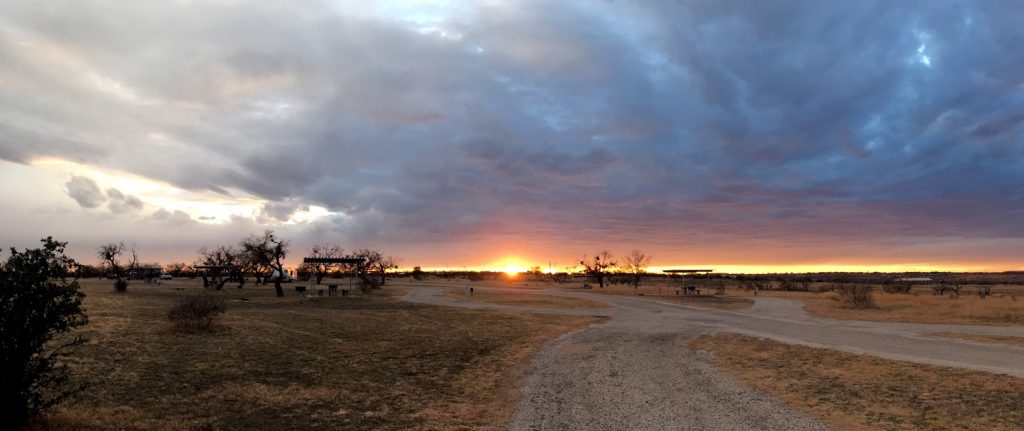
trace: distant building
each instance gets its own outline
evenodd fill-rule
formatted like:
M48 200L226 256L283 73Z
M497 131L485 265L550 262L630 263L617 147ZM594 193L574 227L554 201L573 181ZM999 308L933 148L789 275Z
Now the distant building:
M149 284L157 284L163 271L161 267L136 267L128 270L127 273L129 279L134 279L145 280Z

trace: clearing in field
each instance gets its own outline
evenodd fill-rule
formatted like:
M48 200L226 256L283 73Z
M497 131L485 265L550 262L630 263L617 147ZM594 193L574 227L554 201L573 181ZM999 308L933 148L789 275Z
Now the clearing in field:
M484 311L414 304L398 300L401 289L388 287L367 296L314 298L299 302L299 297L275 298L269 287L226 288L222 291L205 291L193 280L177 280L157 286L132 284L126 294L116 294L107 280L83 280L90 323L80 331L90 342L70 358L75 374L93 386L34 425L35 429L276 429L501 429L516 404L515 380L528 369L525 361L542 343L565 332L596 322L597 318ZM186 335L173 332L167 318L168 308L182 297L196 294L211 295L224 299L228 306L219 329L210 334Z
M486 290L476 289L470 294L463 288L446 288L443 292L445 296L461 300L484 302L488 303L526 307L553 308L610 308L608 304L594 300L542 294L543 293L506 290Z

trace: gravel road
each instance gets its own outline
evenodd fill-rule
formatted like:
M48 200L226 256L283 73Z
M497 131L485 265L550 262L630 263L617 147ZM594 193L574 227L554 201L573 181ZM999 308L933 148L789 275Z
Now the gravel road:
M459 300L441 295L440 287L412 287L405 300L430 304L483 308L510 309L544 313L596 315L610 317L604 322L549 342L533 360L537 371L523 382L523 396L509 430L787 430L826 429L823 425L726 375L713 370L706 353L687 350L686 342L699 335L717 332L733 332L793 343L916 362L961 367L1024 376L1024 349L926 336L938 332L1024 336L1024 327L908 324L881 322L859 322L821 319L809 316L798 302L775 298L761 298L747 311L730 311L681 306L638 297L549 290L534 293L588 298L615 305L606 309L574 309L528 308Z

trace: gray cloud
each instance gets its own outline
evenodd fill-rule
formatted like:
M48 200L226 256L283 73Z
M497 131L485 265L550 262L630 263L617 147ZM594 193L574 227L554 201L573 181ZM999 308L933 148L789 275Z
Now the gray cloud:
M160 208L149 216L154 220L165 222L170 225L183 225L193 221L190 215L183 211L177 210L170 211L164 208Z
M1024 60L1007 50L1024 42L1022 9L1011 2L752 2L524 2L463 6L423 23L421 15L350 14L324 1L285 6L264 3L171 5L115 2L103 13L85 2L46 7L26 1L0 5L0 28L32 44L0 40L4 79L0 94L0 158L23 163L38 157L62 157L135 173L189 189L253 195L270 201L254 219L264 224L286 220L299 209L317 204L345 215L315 228L369 241L399 238L412 243L523 235L551 238L615 235L668 244L697 241L742 243L748 239L882 241L894 238L1021 238L1024 118ZM72 178L67 193L85 208L103 204L104 196ZM110 211L125 212L144 206L137 198L111 196Z
M75 200L78 204L84 208L95 208L108 200L104 195L95 181L87 177L73 175L65 185L68 196Z
M109 188L106 193L109 198L108 209L115 214L119 214L139 210L143 208L144 204L138 197L131 195L126 195L115 188Z

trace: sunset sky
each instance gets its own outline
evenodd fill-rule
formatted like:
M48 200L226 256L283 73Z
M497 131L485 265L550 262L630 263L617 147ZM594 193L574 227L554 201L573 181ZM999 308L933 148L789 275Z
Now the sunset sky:
M90 263L97 245L115 240L135 244L143 261L193 261L197 248L233 242L270 227L292 242L294 262L315 242L334 242L347 249L376 247L402 258L402 266L500 268L512 265L562 268L603 248L621 256L638 247L653 255L655 267L709 267L727 271L911 270L1024 270L1024 5L1014 1L435 1L413 2L319 1L11 1L0 2L0 234L0 246L28 247L47 234L69 242L72 255Z

